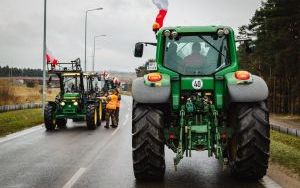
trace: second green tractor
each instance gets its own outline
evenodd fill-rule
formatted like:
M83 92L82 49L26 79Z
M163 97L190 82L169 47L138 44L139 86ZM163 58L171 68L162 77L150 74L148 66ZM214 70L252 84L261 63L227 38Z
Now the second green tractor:
M82 72L80 64L80 59L76 59L76 60L69 63L60 63L55 67L50 67L48 73L50 76L49 82L50 81L54 82L55 77L58 82L60 92L56 97L55 101L49 101L46 105L44 111L44 121L46 130L51 131L55 129L56 127L61 128L65 128L67 123L67 119L73 119L73 121L86 121L86 125L88 129L94 130L101 125L103 106L103 102L100 95L100 90L99 85L101 77L94 73Z

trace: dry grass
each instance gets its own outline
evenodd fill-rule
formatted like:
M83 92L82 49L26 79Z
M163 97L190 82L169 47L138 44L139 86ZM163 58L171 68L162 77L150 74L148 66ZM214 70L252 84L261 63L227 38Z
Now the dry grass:
M25 85L15 84L11 81L8 79L0 79L0 105L20 104L27 103L40 103L42 98L42 90L41 86L36 86L32 88L26 87ZM58 88L49 88L47 92L47 100L54 100L56 95L58 94L59 90Z

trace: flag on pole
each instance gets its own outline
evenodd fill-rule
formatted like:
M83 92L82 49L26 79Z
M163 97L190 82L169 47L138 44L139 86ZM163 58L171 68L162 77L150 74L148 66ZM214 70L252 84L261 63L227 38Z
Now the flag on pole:
M48 49L47 47L46 52L46 60L47 64L53 64L51 65L56 66L58 64L58 60L55 58L54 57L52 54Z
M155 21L153 25L153 29L154 31L158 31L162 26L163 28L163 25L164 19L167 13L168 9L168 0L152 0L152 1L156 6L159 10L159 13L158 13Z

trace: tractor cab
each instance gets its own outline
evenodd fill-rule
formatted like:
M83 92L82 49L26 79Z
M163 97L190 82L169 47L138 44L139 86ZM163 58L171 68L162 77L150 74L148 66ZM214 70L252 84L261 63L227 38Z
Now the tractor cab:
M212 33L187 34L177 35L175 38L171 37L166 37L165 39L164 52L163 65L167 68L182 75L188 75L192 76L199 75L211 75L214 73L230 64L229 59L229 50L228 46L227 37L225 34L219 36L216 32ZM168 35L169 30L164 31L164 35Z

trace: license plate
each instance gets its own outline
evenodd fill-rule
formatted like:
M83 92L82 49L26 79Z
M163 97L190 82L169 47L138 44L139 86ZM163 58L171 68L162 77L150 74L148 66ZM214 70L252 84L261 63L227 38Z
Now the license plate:
M155 62L149 62L147 68L148 71L156 71L157 69L157 63Z

